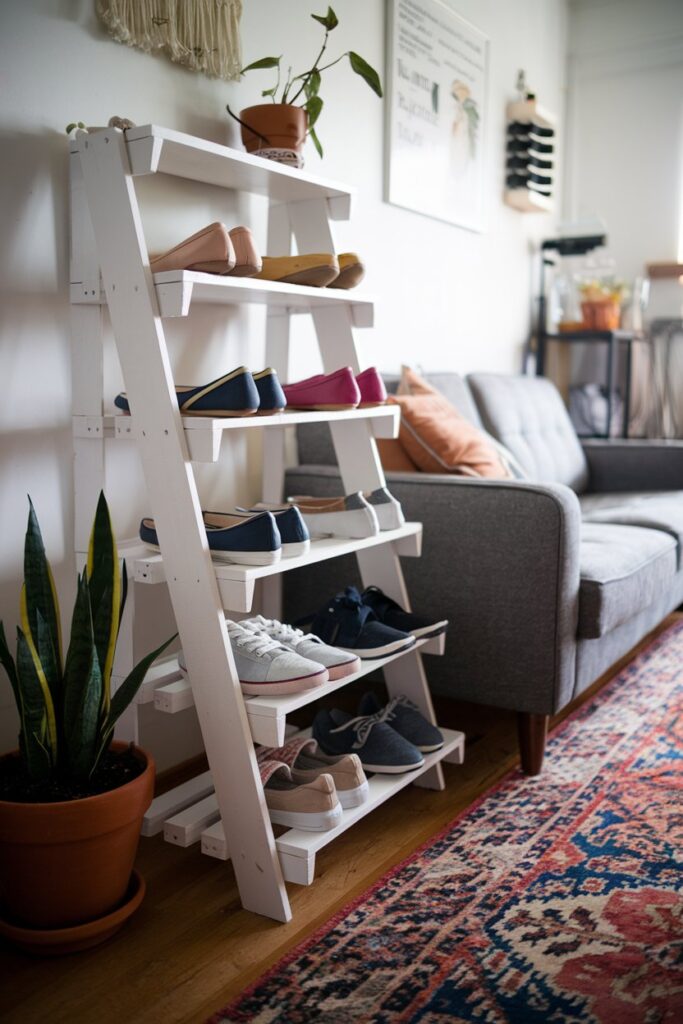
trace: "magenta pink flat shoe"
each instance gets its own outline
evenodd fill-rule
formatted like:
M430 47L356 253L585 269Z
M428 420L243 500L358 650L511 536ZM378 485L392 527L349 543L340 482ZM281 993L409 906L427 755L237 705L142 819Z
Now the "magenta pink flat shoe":
M387 394L385 386L380 374L375 367L370 367L356 376L356 380L361 396L359 408L364 408L382 405L386 403L387 399Z
M356 408L361 400L361 392L350 367L344 367L331 374L320 374L296 383L283 386L287 401L287 407L291 409L332 411Z

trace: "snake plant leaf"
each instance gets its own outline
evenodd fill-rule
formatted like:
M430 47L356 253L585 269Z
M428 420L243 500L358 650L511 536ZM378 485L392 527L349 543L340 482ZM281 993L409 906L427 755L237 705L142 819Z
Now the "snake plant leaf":
M87 565L87 574L92 616L94 623L94 637L103 683L102 703L105 714L109 706L110 692L110 679L119 627L121 604L121 571L108 506L102 491L99 498L90 538Z
M0 621L0 661L9 679L12 688L20 718L22 717L21 698L21 694L15 661L10 652L6 639L4 628L4 624Z
M314 129L310 127L309 134L312 141L321 159L323 156L323 150L322 146Z
M45 693L51 701L48 688L42 684L36 671L34 659L25 635L21 628L17 626L17 674L22 695L21 706L21 737L20 744L24 761L30 778L36 782L49 776L56 764L57 754L56 744L52 747L49 736L49 718L46 710Z
M42 693L45 721L44 740L48 745L51 759L56 765L58 753L57 710L61 703L61 683L59 696L60 700L56 707L45 666L41 660L38 649L38 641L39 623L44 620L36 608L34 616L35 634L31 628L29 618L26 587L24 583L21 590L20 607L20 616L23 640L31 657L34 674ZM24 670L18 666L20 686L24 687ZM45 645L43 625L43 645Z
M41 615L52 640L51 645L46 643L46 656L41 665L54 702L58 707L61 697L61 632L58 602L51 569L47 558L40 528L33 504L29 497L29 512L24 551L24 588L22 599L25 603L25 621L21 622L24 631L35 643L37 638L37 615Z
M121 595L119 609L119 631L120 629L126 602L128 590L128 583L127 570L125 560L122 560L120 565L121 583Z
M281 57L266 57L256 61L240 70L240 75L244 75L247 71L263 69L271 69L279 66Z
M113 735L115 724L134 698L148 671L152 664L176 638L177 633L155 650L146 655L132 670L112 697L108 716L102 727L100 742L92 770L94 771L109 746Z
M311 17L325 27L328 33L338 26L338 19L332 8L329 5L326 15L318 15L312 14Z
M91 596L87 577L84 572L79 578L76 600L72 617L71 637L65 664L64 683L63 725L66 749L65 758L70 774L83 779L89 775L97 747L103 682L95 641L91 608Z
M311 96L304 105L304 107L308 116L308 125L309 131L314 126L318 119L323 108L323 100L318 96Z
M381 98L383 95L380 78L378 74L361 56L354 52L349 51L349 59L351 67L355 73L362 77L374 92Z

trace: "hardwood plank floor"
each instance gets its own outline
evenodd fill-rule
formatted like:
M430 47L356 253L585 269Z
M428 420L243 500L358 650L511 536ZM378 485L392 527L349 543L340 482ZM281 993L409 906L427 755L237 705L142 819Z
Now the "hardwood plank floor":
M0 945L0 1019L6 1024L31 1024L48 1020L52 1024L192 1024L204 1021L308 934L439 830L490 787L517 762L515 715L509 712L446 701L437 702L440 722L465 730L468 738L466 763L461 766L444 765L447 787L443 793L408 787L329 846L318 857L315 883L310 887L288 886L294 919L285 926L241 911L231 867L200 855L197 847L186 850L165 844L160 837L141 840L137 864L147 882L147 897L140 910L114 939L98 949L54 960L25 957L5 944ZM555 726L614 674L615 668L552 722ZM675 617L671 617L621 663L627 661ZM178 784L177 776L166 783Z

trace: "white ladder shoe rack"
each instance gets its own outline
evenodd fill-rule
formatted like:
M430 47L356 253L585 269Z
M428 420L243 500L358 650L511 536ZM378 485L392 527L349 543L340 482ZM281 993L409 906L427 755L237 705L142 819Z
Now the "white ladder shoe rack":
M154 556L136 540L120 545L135 583L167 584L186 659L190 683L181 675L174 657L155 666L138 699L167 714L195 706L211 770L153 801L142 828L145 836L162 832L168 841L185 846L200 842L203 853L232 861L243 907L284 922L292 917L284 880L310 885L318 850L407 784L443 789L442 761L463 762L464 735L446 729L443 749L426 757L423 768L402 776L376 776L370 780L370 798L363 806L344 812L341 823L329 833L289 831L274 839L252 743L282 744L288 713L382 666L389 694L406 693L432 722L434 714L421 658L422 652L443 653L443 637L423 642L404 654L362 664L355 676L288 697L244 697L236 675L224 615L251 611L256 579L262 579L264 611L277 614L279 573L354 551L364 585L375 584L409 609L399 557L420 555L421 525L415 523L360 541L332 539L312 542L309 554L266 567L213 564L209 553L192 461L214 462L235 430L264 429L263 499L280 501L284 483L286 426L304 422L328 421L346 493L385 486L374 438L397 436L398 409L382 408L324 413L291 413L243 419L185 418L179 414L164 332L164 317L188 316L194 303L255 303L267 305L267 361L288 381L290 315L306 313L313 317L325 373L346 365L361 371L353 329L372 326L373 303L351 292L181 272L151 274L135 190L135 176L158 172L269 196L268 253L290 253L292 234L300 251L335 251L329 220L349 218L351 192L342 186L196 138L152 125L128 130L106 129L71 141L72 248L71 274L76 512L76 550L81 560L87 548L88 514L104 481L104 438L132 440L138 445L162 553ZM133 416L103 416L102 307L107 303ZM116 676L121 679L131 663L134 601L123 627Z

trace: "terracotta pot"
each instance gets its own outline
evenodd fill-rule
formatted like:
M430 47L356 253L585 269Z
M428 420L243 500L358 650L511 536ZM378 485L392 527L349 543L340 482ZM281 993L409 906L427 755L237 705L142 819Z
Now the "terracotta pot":
M307 128L307 113L303 108L287 104L261 104L244 109L240 113L240 119L248 128L241 126L241 135L244 146L251 153L267 147L295 150L299 154L304 144Z
M153 799L154 763L150 755L136 747L135 754L146 767L138 777L121 787L95 796L71 801L32 804L0 801L0 900L3 916L18 924L40 929L63 928L87 922L111 913L121 904L128 889L139 839L142 817ZM113 750L124 750L128 744L114 742Z
M581 303L583 320L587 329L602 330L617 330L620 322L620 303L614 300L607 298L599 300L588 300Z

